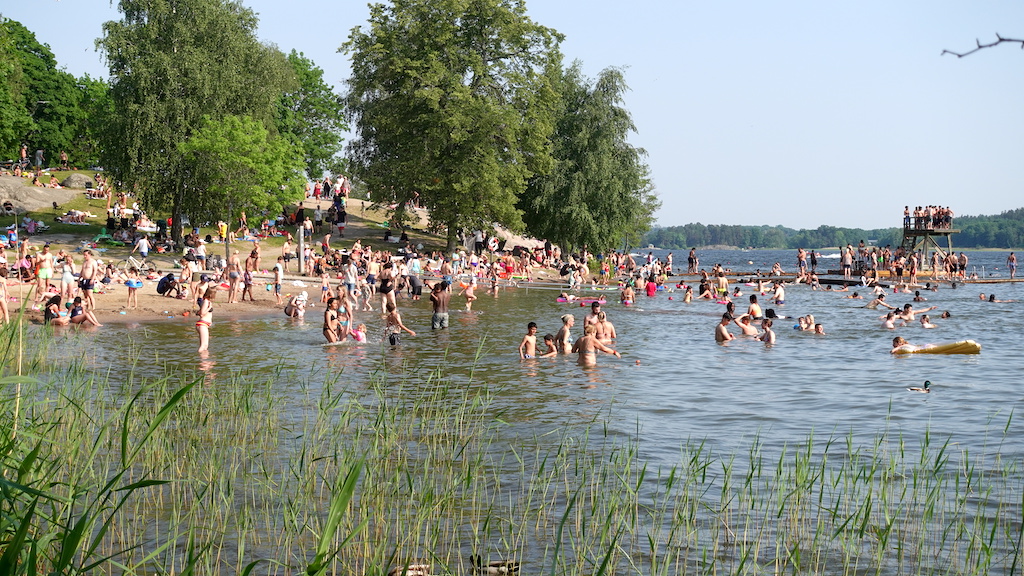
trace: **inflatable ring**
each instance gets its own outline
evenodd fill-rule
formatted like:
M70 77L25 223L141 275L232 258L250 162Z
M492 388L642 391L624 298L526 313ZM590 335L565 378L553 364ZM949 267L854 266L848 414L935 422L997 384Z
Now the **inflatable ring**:
M498 250L499 244L497 238L492 236L488 239L487 244L489 250L493 252Z
M143 284L140 280L129 280L125 282L125 285L130 288L141 288Z

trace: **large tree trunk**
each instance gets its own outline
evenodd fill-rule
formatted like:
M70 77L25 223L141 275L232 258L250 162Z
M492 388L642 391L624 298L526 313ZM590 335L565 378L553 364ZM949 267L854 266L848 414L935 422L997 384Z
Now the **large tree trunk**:
M456 218L452 217L447 224L447 239L446 256L450 255L456 251L458 244L458 230L455 222Z

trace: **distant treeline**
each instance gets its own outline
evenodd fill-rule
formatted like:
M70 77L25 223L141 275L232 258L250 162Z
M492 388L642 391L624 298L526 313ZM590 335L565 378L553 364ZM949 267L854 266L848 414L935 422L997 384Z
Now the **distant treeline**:
M812 248L856 245L862 240L872 245L883 246L887 245L898 246L902 240L902 230L898 227L867 230L855 228L844 228L822 225L815 229L803 229L797 230L780 226L705 225L700 223L692 223L687 225L651 229L644 237L642 245L652 244L660 248L675 250L716 245L776 249ZM1024 247L1024 207L993 216L967 216L954 218L953 228L962 231L953 237L953 247L974 248L1007 248Z

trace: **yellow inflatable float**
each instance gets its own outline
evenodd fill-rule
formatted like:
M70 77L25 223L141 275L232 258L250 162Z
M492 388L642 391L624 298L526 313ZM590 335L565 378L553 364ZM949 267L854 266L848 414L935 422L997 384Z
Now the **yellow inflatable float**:
M981 351L981 345L973 340L965 340L950 343L915 345L905 343L894 347L891 351L892 354L902 355L909 354L979 354Z

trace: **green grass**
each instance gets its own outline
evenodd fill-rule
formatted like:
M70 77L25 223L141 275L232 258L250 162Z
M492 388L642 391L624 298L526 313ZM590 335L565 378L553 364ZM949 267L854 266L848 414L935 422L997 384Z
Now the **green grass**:
M75 241L60 245L65 248L75 248L80 242L92 239L104 229L107 201L103 199L91 200L86 197L83 190L75 190L76 194L70 201L58 205L58 209L46 208L19 215L17 221L26 216L50 226L47 235L64 234L75 236ZM331 245L348 247L357 239L362 239L363 245L382 250L394 250L399 246L383 242L383 229L376 225L386 221L385 211L372 209L358 210L353 208L349 214L350 227L361 224L367 226L367 234L353 235L351 228L346 238L342 239L334 235ZM424 245L424 251L444 251L445 240L425 231L409 230L411 243ZM86 226L59 223L54 219L72 209L96 214L97 218L89 219ZM277 255L284 242L284 237L271 237L260 242L270 254ZM61 181L74 172L94 178L97 172L88 170L64 171L56 170L49 172ZM208 234L216 238L217 230L212 226L202 226L199 234L204 237ZM122 259L127 252L122 253L113 246L104 246L112 250L117 259ZM152 219L167 218L170 213L150 212ZM247 243L232 244L232 248L247 252ZM207 247L219 255L223 255L223 245ZM258 219L252 216L251 223L258 226ZM165 267L170 266L172 260L160 263ZM314 237L314 243L318 245L320 237ZM288 211L293 211L297 206L291 206Z

